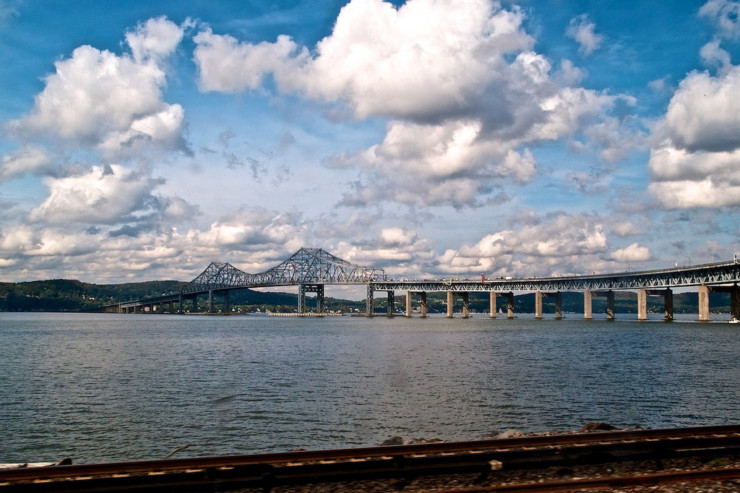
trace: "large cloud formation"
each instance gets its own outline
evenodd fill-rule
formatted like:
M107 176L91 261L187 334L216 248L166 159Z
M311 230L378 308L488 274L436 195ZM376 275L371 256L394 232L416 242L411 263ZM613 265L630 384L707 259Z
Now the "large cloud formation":
M557 212L549 213L541 217L529 210L516 219L517 227L488 234L474 245L463 245L458 249L448 249L439 259L439 268L451 273L484 272L488 275L499 276L511 275L522 276L549 275L554 270L561 273L582 272L584 268L589 269L597 267L601 268L605 264L598 259L608 251L607 239L602 221L598 216Z
M125 37L134 55L118 55L86 45L78 47L69 58L55 62L55 72L47 77L44 90L37 96L32 112L10 125L17 134L44 139L50 136L101 151L109 158L118 158L153 149L178 150L188 152L183 135L184 112L182 106L164 102L162 91L166 81L166 75L160 64L163 58L171 53L183 37L184 28L176 25L162 16L148 21Z
M364 206L364 197L412 204L466 206L483 204L490 200L495 187L505 182L526 183L534 177L537 165L527 145L578 135L586 121L603 120L618 97L570 86L576 70L565 60L562 72L554 72L548 59L533 51L534 39L523 29L524 13L516 6L508 10L487 0L411 0L399 8L380 0L354 0L342 8L331 35L321 40L312 53L283 35L274 43L250 44L206 30L197 35L194 59L199 68L201 89L212 91L235 92L261 87L267 75L271 75L278 89L326 103L343 105L355 119L381 117L390 119L384 141L364 151L335 158L332 165L362 166L367 180L354 186L342 202L346 205Z
M722 66L714 76L707 72L691 72L680 84L670 102L665 116L658 125L655 134L656 144L652 149L649 163L652 179L649 190L662 206L668 208L719 207L740 205L740 103L736 97L740 90L740 66ZM715 44L712 53L724 53Z

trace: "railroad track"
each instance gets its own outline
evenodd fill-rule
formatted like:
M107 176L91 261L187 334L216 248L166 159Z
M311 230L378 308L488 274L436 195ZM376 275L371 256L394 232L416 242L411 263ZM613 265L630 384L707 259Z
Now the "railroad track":
M740 454L740 425L670 429L608 432L410 445L319 451L302 451L235 456L209 457L97 464L0 469L0 491L19 492L164 491L225 491L252 488L268 492L272 487L346 481L414 478L424 476L474 473L491 478L499 471L617 462L631 460L664 460L673 458ZM574 482L560 481L560 485L532 484L481 487L459 491L565 491L575 489ZM725 468L692 473L704 481L709 477L740 478L740 469ZM612 487L622 481L641 481L627 478L599 478L588 484L581 479L581 488ZM643 482L696 481L687 473L680 479L643 477Z

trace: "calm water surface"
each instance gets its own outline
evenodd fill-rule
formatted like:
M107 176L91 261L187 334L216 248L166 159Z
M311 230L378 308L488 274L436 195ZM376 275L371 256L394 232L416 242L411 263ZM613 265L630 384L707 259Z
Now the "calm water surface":
M161 458L176 447L193 444L181 457L375 445L392 436L474 440L497 430L517 429L530 431L576 429L589 421L605 421L617 426L665 427L740 423L740 330L736 324L627 321L586 321L577 319L535 321L525 315L515 320L420 318L337 318L199 317L193 316L0 313L0 462L53 461L69 456L77 463Z

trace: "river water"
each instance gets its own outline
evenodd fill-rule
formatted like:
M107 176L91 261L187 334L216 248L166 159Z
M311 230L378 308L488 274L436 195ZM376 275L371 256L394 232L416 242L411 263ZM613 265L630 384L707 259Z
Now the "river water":
M55 461L68 456L76 463L163 458L172 449L192 444L177 457L284 451L296 448L319 449L376 445L390 437L467 440L510 429L533 431L578 429L588 421L603 421L619 427L667 427L740 423L740 328L729 323L635 322L632 314L613 322L581 320L576 314L564 320L533 320L530 314L511 320L491 320L482 315L468 319L381 317L273 318L262 316L207 317L203 316L84 314L0 314L0 462Z

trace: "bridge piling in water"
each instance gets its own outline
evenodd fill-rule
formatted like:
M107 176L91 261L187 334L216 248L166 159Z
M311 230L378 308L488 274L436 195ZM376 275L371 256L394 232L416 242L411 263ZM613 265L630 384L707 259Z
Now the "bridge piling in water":
M423 291L418 293L420 297L420 302L419 309L421 318L427 318L427 293ZM413 309L413 296L416 292L408 290L406 292L406 317L408 318L412 317Z
M638 289L638 321L647 321L647 296L662 296L664 300L664 321L672 321L674 317L673 310L673 291L669 288L657 290Z
M538 290L535 293L535 319L543 319L543 298L550 297L555 297L555 319L563 319L562 304L562 295L560 291L554 292L545 292Z
M461 312L462 318L466 319L469 318L469 292L465 291L461 292L457 292L449 290L447 292L447 318L453 318L454 312L454 299L456 296L462 298L462 308Z
M731 317L740 320L740 289L736 283L731 286L699 286L699 321L708 321L710 312L709 303L709 293L713 292L722 293L730 293L731 297L730 304L730 313Z

